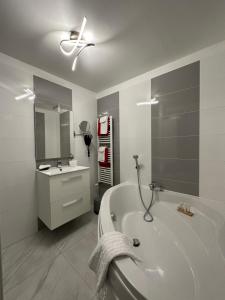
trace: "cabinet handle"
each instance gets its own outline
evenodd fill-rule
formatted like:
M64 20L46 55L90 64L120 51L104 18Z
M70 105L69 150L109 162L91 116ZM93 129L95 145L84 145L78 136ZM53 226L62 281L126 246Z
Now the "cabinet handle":
M82 196L81 198L73 200L64 204L62 204L62 208L63 206L64 208L72 205L82 200Z
M75 176L67 178L61 180L62 183L65 183L75 179L81 178L83 176L81 175L77 175L79 176Z

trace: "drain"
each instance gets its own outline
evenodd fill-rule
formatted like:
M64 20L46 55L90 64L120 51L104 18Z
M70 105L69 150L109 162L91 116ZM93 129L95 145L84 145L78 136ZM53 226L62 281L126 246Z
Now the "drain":
M139 247L140 246L140 242L139 239L135 238L133 238L133 246L135 247Z

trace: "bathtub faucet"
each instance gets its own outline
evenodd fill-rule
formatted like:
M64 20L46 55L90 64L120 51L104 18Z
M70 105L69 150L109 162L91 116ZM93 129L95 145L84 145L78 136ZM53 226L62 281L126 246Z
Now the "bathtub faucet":
M151 191L158 191L156 192L160 191L164 191L163 187L158 183L153 181L153 182L149 184L149 187Z

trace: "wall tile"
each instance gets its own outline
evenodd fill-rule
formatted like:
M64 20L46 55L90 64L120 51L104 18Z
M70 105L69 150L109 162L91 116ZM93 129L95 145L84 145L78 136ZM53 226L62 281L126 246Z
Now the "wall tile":
M180 68L157 77L152 79L151 88L152 93L150 94L154 97L156 95L162 95L175 92L176 91L186 89L192 87L199 86L200 78L199 62L196 62Z
M166 95L156 98L160 102L156 105L152 105L152 117L160 117L177 114L181 114L189 112L198 111L199 109L199 87L195 88L192 88L185 90Z
M201 159L202 160L212 160L221 161L225 162L225 134L206 134L202 133L200 136Z
M35 162L27 161L23 161L15 162L9 161L11 162L1 162L0 183L0 189L3 188L11 188L17 186L15 185L21 186L19 185L23 186L25 182L27 184L25 185L30 185L31 181L33 181L34 183L35 177L35 171L34 173L35 167Z
M159 177L153 177L153 181L158 182L160 182L161 185L164 189L174 191L180 193L188 194L196 196L200 195L199 194L199 188L197 183L184 182L180 181L176 181L169 179Z
M216 107L214 108L207 109L203 109L201 110L200 119L200 130L201 134L225 134L225 107Z
M164 158L169 158L190 159L198 159L199 157L199 136L187 136L185 137L179 137L153 138L152 141L152 157L155 158L159 157Z
M18 206L16 204L12 209L2 212L0 216L2 219L2 226L1 230L2 234L2 242L3 248L17 241L18 241L26 236L32 235L33 233L37 231L37 210L32 201L31 203L22 204Z
M32 114L28 116L18 115L11 113L0 113L0 138L9 138L7 137L16 138L32 138L34 133L33 114Z
M58 105L59 103L64 106L66 106L68 110L72 110L72 89L64 87L64 86L57 84L53 82L37 76L33 76L33 86L35 91L36 97L36 101L41 102L46 100L42 100L44 99L48 99L48 101L54 105Z
M203 197L214 200L223 201L225 201L225 162L223 161L213 159L211 160L200 160L200 183L199 187L200 191L200 196Z
M152 79L151 93L152 97L158 95L159 104L152 105L151 125L152 131L152 175L153 179L157 179L167 189L194 195L198 195L199 191L198 182L199 184L199 91L199 62L197 62L157 77Z
M39 159L45 160L46 145L45 144L45 114L42 112L37 112L36 110L35 115L35 154L36 160L41 160Z
M0 109L0 113L3 114L11 114L14 116L22 116L26 118L29 117L31 118L33 113L33 105L32 103L27 101L27 100L16 101L14 98L15 94L0 87L1 102ZM1 77L1 73L0 75Z
M200 91L201 95L200 110L200 196L214 200L225 201L225 103L224 99L225 91L225 86L224 82L225 74L225 52L224 50L216 55L212 55L201 60L201 70L200 74L201 82Z
M175 115L162 118L152 119L152 136L153 138L158 137L168 137L183 136L198 135L199 133L199 112L194 112L190 113L186 113L182 115Z
M224 50L223 52L214 56L207 57L201 60L201 66L200 71L201 83L200 87L201 99L201 109L211 108L213 109L216 107L221 107L225 106L224 96L225 94L225 86L224 82L225 74L225 55Z
M148 184L151 180L151 110L151 106L137 106L137 102L142 102L149 98L151 86L151 82L147 80L144 81L121 90L120 93L120 160L120 166L121 182L126 181L137 183L137 175L133 155L135 154L139 155L139 161L142 165L141 174L141 178L142 184Z
M0 156L0 162L25 161L34 161L35 158L34 141L33 139L12 138L4 138L6 139L1 139Z
M186 181L194 183L198 182L199 172L199 161L197 160L193 160L171 159L161 159L163 158L155 159L153 157L152 162L152 174L156 177L160 177L167 178L179 181Z
M120 170L121 178L121 182L128 181L137 183L137 174L135 166L135 162L133 158L134 153L135 154L139 155L139 163L142 164L141 175L143 185L144 184L148 184L150 181L150 174L151 176L149 158L147 151L147 144L146 139L142 136L138 136L140 137L128 138L123 138L123 144L127 146L124 147L124 151L121 151L121 166Z

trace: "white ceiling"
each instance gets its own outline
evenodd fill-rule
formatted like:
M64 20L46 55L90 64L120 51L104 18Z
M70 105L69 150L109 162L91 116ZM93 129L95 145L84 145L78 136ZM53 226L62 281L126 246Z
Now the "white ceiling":
M89 89L97 92L152 69L212 44L225 40L225 1L221 0L216 1L204 0L53 0L0 0L0 51L28 63ZM92 31L95 37L96 47L87 48L78 62L76 73L71 71L71 58L63 56L59 49L59 42L65 35L65 31L69 31L77 27L81 22L84 15L88 18L87 29Z

